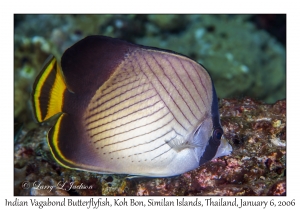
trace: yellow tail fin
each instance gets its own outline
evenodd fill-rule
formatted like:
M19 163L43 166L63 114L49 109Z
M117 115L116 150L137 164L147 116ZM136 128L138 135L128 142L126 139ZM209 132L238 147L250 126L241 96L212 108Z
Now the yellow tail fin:
M33 87L32 97L34 112L35 117L38 122L42 122L48 119L58 113L63 111L62 110L64 99L64 93L67 88L62 73L55 57L51 55L47 60L44 65L42 70L35 80Z

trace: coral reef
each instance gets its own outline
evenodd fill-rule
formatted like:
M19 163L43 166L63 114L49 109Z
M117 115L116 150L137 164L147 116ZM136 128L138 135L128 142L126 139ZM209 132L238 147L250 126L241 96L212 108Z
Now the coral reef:
M248 96L269 103L285 98L286 85L285 58L285 47L267 32L258 28L271 27L264 22L270 20L276 28L276 22L272 22L272 16L256 15L108 15L29 15L21 14L15 16L14 33L14 112L15 122L22 123L28 128L33 128L37 125L32 123L30 98L30 94L33 82L48 55L53 54L59 60L64 50L85 36L99 34L123 39L140 44L169 49L188 56L204 65L210 73L214 81L219 98L237 98ZM274 16L273 19L279 19L281 24L284 24L285 15Z
M155 22L166 25L173 25L179 21L179 26L184 21L186 26L182 32L178 33L162 33L158 29L159 33L137 39L137 42L144 45L155 46L162 48L166 48L187 55L205 66L210 73L215 83L217 94L221 98L248 96L269 102L273 102L279 99L285 98L285 50L277 41L264 31L258 29L252 24L246 21L249 17L245 15L240 16L220 15L179 16L185 20L177 21L169 15L164 15L160 16L156 16L156 21L147 25L149 31L155 26L161 26ZM272 91L272 95L268 94Z
M15 15L14 32L14 109L15 133L14 160L14 195L286 195L286 104L284 99L286 90L285 53L284 40L279 42L263 28L274 31L265 21L269 23L277 19L284 23L285 15L276 16L252 15L28 15ZM220 111L225 139L229 140L234 149L232 155L216 159L205 164L197 169L175 177L163 178L131 177L124 175L106 175L72 170L59 166L52 157L46 139L47 133L54 120L50 120L42 125L33 122L30 99L32 85L46 58L52 53L59 60L65 49L84 37L93 34L99 34L123 39L140 44L169 49L188 56L205 66L213 78L219 98L237 98L235 99L220 99ZM285 26L281 27L280 37L285 34ZM255 102L252 98L266 102Z
M129 177L125 175L105 174L105 175L94 173L72 170L59 166L52 157L46 142L46 134L52 123L51 121L42 126L28 131L24 127L15 144L14 161L15 175L15 195L166 195L257 195L286 195L286 100L279 101L272 105L268 105L248 98L238 99L220 99L220 112L224 133L223 138L227 139L233 147L232 155L215 159L194 170L178 176L165 178Z

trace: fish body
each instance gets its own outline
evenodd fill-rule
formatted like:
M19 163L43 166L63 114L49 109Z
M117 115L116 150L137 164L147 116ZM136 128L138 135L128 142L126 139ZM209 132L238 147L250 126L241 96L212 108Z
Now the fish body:
M133 44L120 40L102 36L89 36L67 49L61 60L61 67L53 56L46 62L43 69L35 81L32 96L35 116L38 122L43 122L59 112L60 114L56 123L50 130L48 134L48 142L54 158L62 165L69 168L104 173L112 173L162 177L178 175L193 169L210 160L217 157L230 154L232 148L222 137L223 131L220 123L217 97L212 80L206 70L196 62L182 55L169 51Z

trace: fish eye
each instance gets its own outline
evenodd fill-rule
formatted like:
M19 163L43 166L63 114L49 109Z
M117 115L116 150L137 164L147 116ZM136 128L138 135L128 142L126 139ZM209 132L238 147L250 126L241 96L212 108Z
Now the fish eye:
M220 141L223 134L223 130L220 128L216 128L213 133L213 139L216 141Z

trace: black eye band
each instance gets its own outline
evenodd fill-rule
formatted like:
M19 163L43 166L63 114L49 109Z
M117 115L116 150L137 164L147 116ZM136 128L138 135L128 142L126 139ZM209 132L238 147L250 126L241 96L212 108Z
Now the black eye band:
M213 133L213 137L214 141L218 141L216 142L220 141L223 134L223 130L220 128L216 128Z

